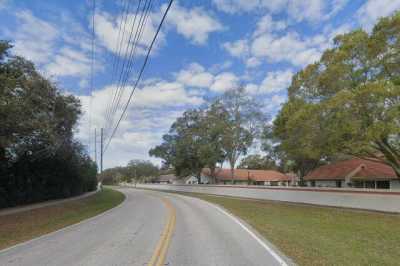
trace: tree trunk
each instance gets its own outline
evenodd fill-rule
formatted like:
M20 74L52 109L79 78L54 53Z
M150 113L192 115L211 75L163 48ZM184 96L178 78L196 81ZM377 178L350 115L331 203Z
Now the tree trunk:
M215 185L216 181L215 170L215 165L214 167L210 167L210 172L211 180Z
M230 167L231 173L231 183L234 184L234 167L231 163L231 169Z

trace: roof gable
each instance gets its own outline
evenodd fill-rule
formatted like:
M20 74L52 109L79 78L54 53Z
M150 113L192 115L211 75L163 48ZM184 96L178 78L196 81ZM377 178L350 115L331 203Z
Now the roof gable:
M347 160L333 163L319 167L308 174L304 179L307 180L342 180L346 179L346 177L350 178L377 179L396 179L397 177L393 169L388 165L381 162L363 159L354 158L354 159Z

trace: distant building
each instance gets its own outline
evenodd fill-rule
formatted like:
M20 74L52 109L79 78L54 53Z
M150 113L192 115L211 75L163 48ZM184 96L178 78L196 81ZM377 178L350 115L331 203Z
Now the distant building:
M308 186L317 187L350 187L376 189L400 189L400 182L393 169L388 165L381 162L356 158L348 160L333 163L319 167L303 178L307 182Z
M165 184L170 184L174 183L177 179L177 177L173 174L168 174L164 175L160 175L160 176L153 179L152 182L152 183Z
M232 184L233 180L233 184L244 185L258 185L281 186L288 186L292 183L292 178L284 174L274 170L262 170L240 169L234 169L234 175L232 180L230 169L224 169L218 168L215 172L215 178L217 184ZM207 168L202 170L202 177L208 177L210 181L212 180L210 170Z

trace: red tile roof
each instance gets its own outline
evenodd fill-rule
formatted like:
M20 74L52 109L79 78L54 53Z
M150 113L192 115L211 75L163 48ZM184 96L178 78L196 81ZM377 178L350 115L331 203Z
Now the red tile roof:
M337 162L322 166L309 173L308 175L303 178L306 180L343 180L348 177L355 179L396 179L397 177L393 169L388 165L381 162L362 159L355 158L353 159Z
M249 179L253 181L291 181L291 178L280 172L272 170L262 170L240 169L234 169L234 180L242 181L246 181ZM231 175L231 169L224 169L218 168L220 169L216 169L216 178L221 181L225 181L232 180ZM210 169L203 169L202 173L207 176L210 176Z

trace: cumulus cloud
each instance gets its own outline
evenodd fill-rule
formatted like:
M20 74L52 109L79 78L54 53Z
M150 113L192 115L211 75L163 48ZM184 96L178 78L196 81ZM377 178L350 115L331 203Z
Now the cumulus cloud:
M59 19L64 22L68 19L70 27L68 28L59 25L54 22L44 20L37 17L31 11L23 10L16 13L18 27L15 32L5 34L15 39L14 53L24 57L38 65L39 69L43 70L45 75L49 75L55 78L65 76L80 77L83 79L90 73L90 42L85 31L80 26L76 21L64 14ZM100 67L96 65L94 69L99 71Z
M268 14L260 18L258 22L257 23L256 29L253 34L254 38L260 35L261 34L268 32L278 32L286 29L288 25L287 26L287 22L279 20L277 21L273 20L272 16Z
M220 92L224 92L228 90L237 88L239 83L239 79L236 75L231 72L224 72L219 74L218 74L215 78L213 83L210 88L212 91L222 93Z
M177 81L181 83L190 87L196 87L205 88L209 87L212 83L214 79L214 76L209 72L205 71L204 67L197 63L191 63L187 69L184 69L178 72L177 77Z
M214 5L220 10L232 14L238 13L259 11L262 10L274 14L286 13L288 15L289 19L297 22L306 21L314 23L319 21L328 19L335 15L347 4L348 0L335 0L331 1L319 0L310 0L306 1L302 0L213 0Z
M368 0L365 4L364 3L357 12L357 17L359 22L361 26L370 31L379 18L391 15L396 10L400 9L400 0Z
M242 57L247 56L249 52L249 48L247 40L242 39L232 42L227 42L223 43L223 48L231 55L235 57Z
M292 70L288 69L289 70L270 72L268 72L267 75L260 85L260 92L270 93L274 92L278 92L286 89L290 85L293 74Z
M269 34L265 34L261 35L254 40L251 46L252 54L257 57L265 57L271 62L287 61L296 66L302 66L318 60L321 54L321 49L315 41L311 39L303 40L296 32L289 32L282 36L277 36Z
M8 0L0 0L0 10L7 8L8 2Z
M90 69L91 61L89 57L85 53L69 48L63 47L59 52L54 58L51 63L50 63L45 66L45 70L49 75L58 76L85 76L90 74Z
M280 92L288 88L291 82L292 77L294 73L290 68L285 70L281 70L268 72L265 77L259 85L252 83L246 85L245 88L248 93L253 94L259 95L275 93Z
M199 45L205 44L207 42L209 35L214 32L223 30L224 28L220 22L217 19L200 7L196 7L191 9L186 8L180 5L177 1L172 7L168 15L167 23L175 28L178 33L182 35L193 43Z
M95 27L96 35L102 45L110 51L114 53L118 53L121 56L127 55L133 52L137 55L144 55L146 52L148 47L156 32L156 28L158 25L160 18L160 14L157 12L149 15L142 25L140 21L141 14L138 14L135 20L135 13L130 13L126 15L122 14L117 16L113 16L106 12L98 12L95 16ZM158 35L155 49L161 45L164 41L165 34L162 32ZM132 50L133 45L131 45L135 39L135 33L140 31L140 30L143 25L143 31L140 36L137 36L137 44L135 50Z
M55 42L59 36L59 32L55 26L45 21L34 16L30 11L24 10L16 13L16 15L19 26L14 36L15 40L14 52L19 55L23 56L26 58L39 64L47 62L52 55L55 44Z
M158 80L155 79L144 81L142 86L135 91L130 105L127 110L126 114L122 119L118 130L107 151L107 155L110 159L107 160L106 167L124 164L129 160L134 158L139 159L148 159L148 149L161 141L161 136L166 132L172 123L186 108L200 105L204 102L202 94L194 93L187 89L183 84L176 81ZM83 115L79 123L79 127L76 133L77 138L86 143L93 137L94 131L94 127L98 129L108 124L105 132L107 141L117 121L122 114L123 108L128 99L132 87L126 87L121 98L121 104L117 107L111 124L106 119L112 97L117 89L115 85L111 85L95 91L90 95L79 96L82 104ZM91 132L89 129L89 123L91 126ZM93 152L93 142L92 147L91 152Z

